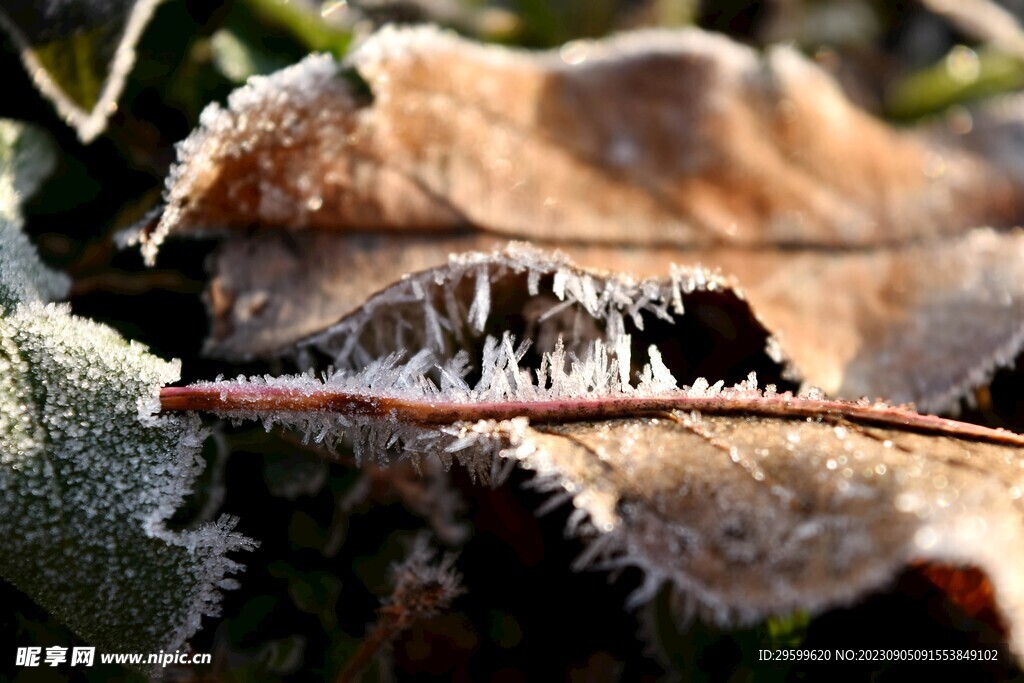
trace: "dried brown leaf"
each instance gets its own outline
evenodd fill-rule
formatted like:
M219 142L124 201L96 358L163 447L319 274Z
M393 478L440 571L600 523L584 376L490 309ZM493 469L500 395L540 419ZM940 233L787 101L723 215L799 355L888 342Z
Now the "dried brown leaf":
M537 470L537 483L573 500L573 530L593 540L580 564L639 565L648 578L638 600L667 580L686 598L690 611L727 625L851 602L920 562L979 568L991 585L1014 652L1024 654L1024 586L1018 578L1024 545L1022 437L893 408L758 391L753 377L724 393L703 378L737 381L752 371L784 382L793 375L780 346L807 379L837 393L884 395L944 408L1016 354L1021 343L1023 235L973 226L1010 226L1021 216L1020 177L1012 160L947 131L895 131L855 109L824 73L786 48L764 55L700 32L642 33L538 55L474 45L429 29L382 31L355 52L345 68L320 57L240 90L184 143L160 222L141 237L150 258L165 235L260 227L285 229L230 242L221 250L210 298L216 327L210 350L227 355L293 355L302 368L338 368L336 375L256 379L164 390L164 409L199 409L297 427L311 439L333 441L346 429L359 455L381 463L394 454L462 461L477 475L498 478L506 462ZM580 263L521 244L482 255L511 236L562 247ZM635 361L649 347L649 364Z
M701 31L641 32L550 53L534 54L476 44L430 29L382 29L351 55L346 66L368 85L368 96L353 89L343 66L319 56L235 92L227 109L212 108L183 147L168 193L168 209L146 245L150 257L165 234L208 228L262 226L416 231L467 226L519 238L576 240L612 244L800 244L841 246L891 243L962 231L967 226L1014 223L1022 213L1017 183L985 160L920 133L894 131L852 106L826 74L789 48L774 48L764 55Z
M646 600L666 581L681 595L686 612L725 625L743 624L795 610L818 611L845 604L885 585L905 568L922 562L979 568L993 587L997 611L1016 654L1024 653L1024 588L1019 573L1024 545L1024 436L927 416L881 404L839 402L758 390L752 379L725 391L699 380L679 390L655 350L643 371L633 376L629 339L611 336L603 348L599 341L570 364L561 346L533 361L508 340L486 343L472 382L458 355L435 367L431 355L418 353L405 364L377 360L356 373L216 382L162 391L164 410L197 409L295 427L317 440L338 438L339 430L348 431L358 449L377 460L398 457L457 459L478 474L499 478L505 461L536 470L535 485L573 503L570 529L591 541L579 565L640 566L647 579L634 600ZM383 293L368 305L393 306L397 315L407 294L404 282ZM713 279L689 292L729 296ZM350 330L362 343L389 343L390 334L374 340ZM587 273L570 272L567 286L581 285ZM414 335L420 321L412 318L404 335Z
M474 44L431 29L387 29L370 38L344 65L318 57L235 92L227 109L211 108L182 148L159 224L141 237L150 258L166 234L262 227L320 229L231 238L219 252L208 297L214 328L207 351L227 357L274 356L350 313L368 296L407 274L444 264L448 253L494 249L509 234L567 251L581 265L651 277L667 275L670 262L719 268L740 286L807 382L841 397L876 396L945 411L1016 356L1021 343L1021 235L969 229L980 224L1009 225L1020 218L1024 176L1009 144L1019 116L979 115L978 132L963 126L894 131L852 106L825 73L786 47L763 55L698 30L641 33L534 54ZM359 77L368 85L368 94L352 84Z
M927 411L947 411L974 388L985 384L997 367L1012 363L1022 344L1024 312L1024 234L981 229L955 238L881 249L839 251L718 248L690 251L678 249L647 250L562 244L558 247L584 267L663 278L675 264L697 264L719 270L740 288L763 324L771 331L805 381L833 395L851 398L882 397L895 402L914 402ZM315 233L287 235L267 233L245 240L228 240L216 254L208 299L214 324L207 351L231 358L288 354L303 339L325 329L357 309L366 298L407 274L447 264L449 253L494 248L503 240L483 235L437 238L357 235L345 237ZM523 310L539 305L524 288L507 292L508 298L519 296Z
M920 560L980 567L993 582L999 611L1009 626L1015 650L1021 652L1022 588L1019 584L1021 518L1021 449L869 426L849 421L786 419L758 416L703 414L669 412L664 417L533 428L517 445L526 464L572 489L575 503L608 531L604 541L621 554L616 562L639 565L648 571L650 592L664 579L683 589L696 613L723 624L750 623L767 615L846 604L892 579L904 566Z

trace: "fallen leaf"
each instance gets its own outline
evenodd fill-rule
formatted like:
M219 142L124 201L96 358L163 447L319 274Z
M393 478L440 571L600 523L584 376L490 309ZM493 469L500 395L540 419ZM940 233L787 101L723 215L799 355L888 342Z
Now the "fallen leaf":
M598 319L610 330L622 329L621 312L669 310L678 290L684 309L704 296L740 301L719 280L692 270L681 286L612 278L602 283L591 274L516 253L487 257L457 256L447 270L408 278L368 301L367 319L381 322L379 327L360 326L357 312L344 335L320 340L319 353L331 353L341 370L318 379L311 375L238 379L162 390L163 410L207 410L231 419L261 419L267 427L284 424L319 442L335 442L346 432L360 456L381 463L396 458L458 460L479 477L499 482L510 463L536 470L535 486L558 493L551 502L573 501L570 530L591 541L578 566L639 566L647 579L633 601L648 599L667 581L684 597L688 611L723 625L745 624L796 610L818 611L852 602L919 562L980 568L994 587L997 608L1017 656L1024 652L1024 586L1018 578L1024 532L1024 437L881 404L842 402L759 389L754 374L730 390L698 378L682 389L663 359L664 348L650 347L646 366L636 371L635 339L610 331L570 353L558 339L551 350L531 356L507 334L480 343L436 344L443 352L419 351L402 361L396 353L365 363L353 360L429 335L431 314L414 312L441 304L430 295L461 288L447 276L456 271L483 272L475 282L492 282L495 269L529 280L552 281L580 296L574 307L608 307ZM508 290L473 295L477 304L463 311L466 330L474 327L481 300ZM417 297L412 293L431 280L437 287ZM528 339L546 338L535 329Z
M580 268L564 254L551 254L525 243L514 243L504 249L486 253L470 252L451 256L445 266L409 275L365 301L361 306L332 325L293 344L286 353L303 369L363 369L397 353L413 350L431 353L444 360L461 350L476 355L485 345L485 339L508 334L531 341L530 357L536 359L560 345L566 353L580 355L592 344L628 336L637 355L655 343L672 371L684 382L708 376L728 382L740 381L751 372L781 380L792 373L777 343L742 296L727 280L701 268L672 268L669 277L640 279L618 273ZM638 367L622 369L629 376Z
M1020 350L1022 236L973 228L985 224L1008 226L1020 218L1024 175L1010 145L1012 125L983 126L999 135L981 136L955 124L898 132L855 108L825 74L788 48L775 48L764 55L700 31L645 32L538 54L477 45L430 29L386 29L373 36L342 65L319 56L235 92L226 110L213 105L179 152L161 219L140 236L149 259L167 234L233 234L217 254L208 300L214 325L207 351L234 358L275 355L353 311L368 296L407 274L442 265L450 252L494 249L512 235L569 253L580 265L648 277L668 275L670 262L719 268L741 288L806 382L839 397L873 396L948 411ZM279 230L240 238L253 226Z
M574 47L575 52L529 53L475 44L432 29L383 29L354 51L344 65L319 55L233 93L228 109L208 108L200 128L183 144L159 225L144 238L149 258L167 233L255 226L409 230L475 228L519 238L641 245L704 245L708 244L866 246L958 233L968 226L1012 223L1022 214L1017 182L983 159L926 135L892 130L851 105L828 76L789 48L774 48L764 56L723 38L695 30L636 33ZM354 77L365 81L368 93L351 86Z
M1024 233L978 229L959 237L883 249L824 252L816 250L753 250L723 247L690 251L668 248L653 250L558 244L558 249L582 266L655 278L667 276L674 264L692 264L719 270L735 283L806 383L843 398L880 397L933 412L949 410L976 387L984 386L998 367L1012 364L1024 341L1024 283L1018 275L1024 265ZM405 276L445 265L451 253L498 249L505 241L481 234L442 238L267 232L244 239L228 239L215 253L207 299L213 325L205 350L212 355L237 359L286 355L305 338L325 330L355 311L366 298Z
M159 0L7 0L0 9L0 26L6 31L21 54L22 61L37 88L52 101L58 112L75 129L83 142L90 142L104 130L124 86L125 80L135 61L135 47Z

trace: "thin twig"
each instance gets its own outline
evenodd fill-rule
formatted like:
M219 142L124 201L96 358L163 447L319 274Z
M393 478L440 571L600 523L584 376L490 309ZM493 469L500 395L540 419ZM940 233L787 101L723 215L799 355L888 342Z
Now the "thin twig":
M334 412L348 416L393 417L405 423L427 427L487 419L500 420L524 417L537 424L595 421L644 416L673 411L697 411L705 414L740 415L850 422L1008 445L1024 446L1024 436L1011 432L914 412L909 408L877 403L825 400L782 394L753 395L725 392L712 396L692 396L683 390L653 397L617 396L613 397L465 402L362 394L328 387L310 390L258 385L203 384L183 387L165 387L160 392L161 408L166 411L245 412Z
M372 663L381 649L399 635L404 628L399 627L393 606L388 606L380 609L380 617L372 631L363 639L357 650L347 661L344 668L335 679L335 683L349 683L358 679L359 675Z
M448 607L453 599L463 592L460 575L453 570L455 555L447 555L438 562L434 562L435 553L429 547L426 535L421 535L416 538L411 551L404 561L392 567L394 589L388 601L379 609L377 622L335 679L336 683L348 683L355 680L376 657L383 648L419 620L435 616Z

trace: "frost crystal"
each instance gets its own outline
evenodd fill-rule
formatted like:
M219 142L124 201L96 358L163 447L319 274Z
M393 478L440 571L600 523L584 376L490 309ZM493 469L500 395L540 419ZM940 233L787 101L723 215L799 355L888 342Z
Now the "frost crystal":
M235 585L228 576L242 567L225 556L232 550L254 547L252 542L232 531L234 520L227 517L192 529L175 531L166 524L187 495L201 468L199 453L203 435L194 416L154 416L159 388L179 378L178 364L161 361L106 327L72 316L67 307L44 301L64 289L64 281L45 270L17 225L20 219L13 189L18 185L8 137L0 148L0 245L0 503L2 507L0 573L88 641L106 650L148 652L178 650L200 626L202 616L216 614L221 589ZM9 131L0 123L0 137Z
M529 328L525 331L541 351L551 351L560 336L568 352L584 353L584 347L596 339L623 339L630 324L642 332L646 316L672 322L677 308L673 302L682 301L688 293L726 287L720 276L698 269L675 268L672 279L639 281L627 275L593 273L574 265L562 252L547 252L526 243L514 242L490 253L472 252L450 256L447 266L412 274L367 300L359 309L336 324L298 344L298 355L311 351L326 357L334 368L361 368L374 359L405 349L426 347L444 359L494 327L508 329L504 310L496 310L495 299L509 300L511 292L530 301L516 300L516 314L525 312ZM629 368L627 359L619 368ZM655 365L664 369L659 357Z
M196 383L195 388L214 388L224 397L237 390L271 389L293 395L314 395L327 390L359 396L375 402L397 399L458 405L511 402L544 403L585 399L651 398L675 396L706 397L756 393L756 379L751 378L734 388L724 389L721 380L712 387L702 377L689 389L679 390L656 347L649 348L650 362L630 380L631 347L629 335L618 336L607 343L599 338L586 346L580 356L567 354L560 339L552 352L543 353L537 370L519 366L530 343L517 344L508 332L502 338L488 337L484 341L477 382L471 386L464 379L469 372L468 355L463 351L444 363L436 364L430 351L422 350L403 363L403 353L394 353L373 361L358 372L339 370L321 379L311 375L240 377L234 380ZM359 459L367 456L384 465L392 455L416 459L436 454L449 466L453 454L476 475L491 479L497 456L510 457L503 449L486 447L494 435L514 432L509 422L498 428L486 421L474 427L456 423L452 428L426 429L394 416L369 415L328 409L311 411L252 409L219 410L218 415L235 420L260 420L268 430L278 424L302 433L305 440L334 446L347 434ZM493 443L504 444L504 438Z
M394 585L393 591L384 604L398 607L403 615L403 621L435 616L448 606L450 602L464 591L461 576L453 567L457 558L455 554L447 554L438 560L436 550L432 549L425 534L415 537L411 551L404 560L389 568Z

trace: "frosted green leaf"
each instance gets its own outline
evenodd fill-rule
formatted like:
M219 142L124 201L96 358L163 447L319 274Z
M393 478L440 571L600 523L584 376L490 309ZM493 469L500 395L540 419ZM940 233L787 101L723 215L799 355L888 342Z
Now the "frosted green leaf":
M102 132L123 88L125 79L135 60L135 45L160 0L46 0L39 2L28 0L6 0L0 8L0 27L8 32L37 88L54 103L57 110L76 130L83 142L89 142Z
M229 517L188 530L171 530L166 523L189 492L203 465L199 455L203 435L196 417L152 415L160 387L179 378L179 365L160 360L107 327L73 316L67 306L45 301L65 289L65 280L45 270L21 229L16 190L28 190L41 178L40 169L25 160L45 158L37 150L27 157L20 153L31 148L32 137L10 122L0 122L0 512L0 573L92 644L105 651L158 652L179 650L199 627L203 616L215 614L221 589L235 584L227 576L242 567L225 556L232 550L253 547L253 542L232 531L235 522Z
M196 529L178 532L167 529L166 522L189 491L202 466L198 457L202 437L196 418L151 417L149 400L162 385L179 379L179 366L152 357L139 345L127 343L109 328L72 316L64 306L34 302L20 305L0 321L0 503L3 507L0 535L5 551L0 560L0 573L93 644L121 651L173 651L198 629L202 615L215 613L219 588L233 585L224 577L240 567L224 555L250 543L231 531L234 522L227 518Z
M55 162L55 153L46 136L41 130L0 118L0 308L13 306L14 302L28 300L53 300L65 296L68 284L65 277L50 270L42 264L27 237L21 230L22 220L18 206L19 199L32 194L44 178L51 172Z
M0 175L10 178L14 190L23 198L30 196L52 172L56 164L56 152L50 139L42 129L7 119L0 119ZM13 205L4 207L10 209Z

